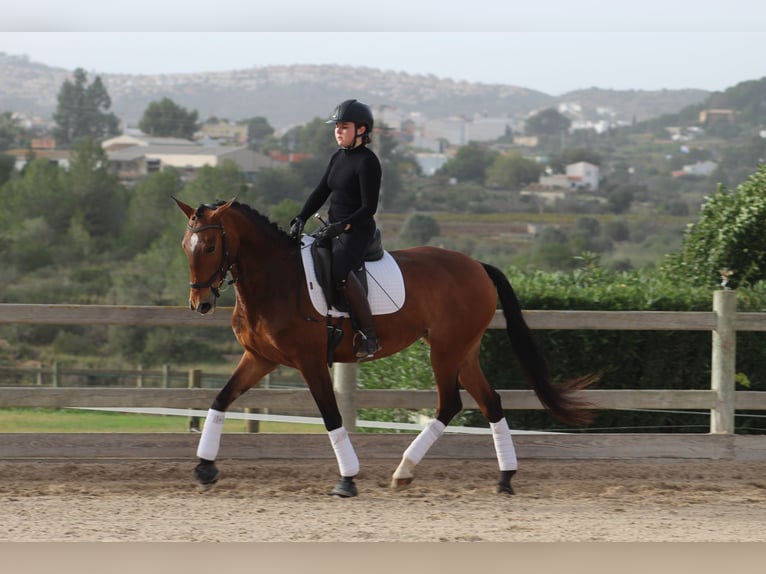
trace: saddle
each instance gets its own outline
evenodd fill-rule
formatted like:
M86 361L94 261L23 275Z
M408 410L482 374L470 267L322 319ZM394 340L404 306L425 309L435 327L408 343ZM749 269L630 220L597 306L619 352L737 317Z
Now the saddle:
M333 307L339 311L348 312L348 307L342 294L337 288L332 279L332 251L330 246L315 240L311 245L310 249L317 280L329 307ZM376 229L373 239L364 254L362 265L357 269L353 271L364 288L365 293L368 293L367 277L365 262L379 261L384 255L380 230Z
M332 280L332 250L329 244L319 241L315 241L311 244L310 251L313 262L316 279L325 297L328 309L334 308L340 312L348 313L349 309L344 297ZM376 230L372 241L365 252L361 266L353 272L359 280L366 294L368 294L367 274L365 262L377 261L383 258L385 254L382 244L380 231ZM328 338L327 342L326 357L328 367L332 367L335 349L343 337L343 330L337 322L333 321L328 310L326 320L326 325ZM352 326L354 330L358 329L355 318L351 316Z

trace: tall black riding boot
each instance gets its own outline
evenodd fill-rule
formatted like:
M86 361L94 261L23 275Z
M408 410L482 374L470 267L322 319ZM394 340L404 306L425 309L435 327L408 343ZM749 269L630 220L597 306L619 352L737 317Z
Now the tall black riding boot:
M358 324L363 339L356 352L356 357L358 361L372 358L381 348L376 332L372 314L367 297L361 284L357 276L351 271L342 289L351 314Z

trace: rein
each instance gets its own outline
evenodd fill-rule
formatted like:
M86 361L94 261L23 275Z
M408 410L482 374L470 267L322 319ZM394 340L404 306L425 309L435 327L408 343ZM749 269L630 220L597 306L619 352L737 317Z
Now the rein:
M220 286L224 281L232 266L229 255L226 239L226 232L222 224L208 224L197 227L187 224L187 228L193 233L197 233L209 229L217 229L221 231L223 252L220 265L207 282L189 282L190 287L195 289L202 288L210 288L217 299L220 295ZM232 279L228 282L229 286L237 281L237 279ZM217 281L218 285L214 285Z

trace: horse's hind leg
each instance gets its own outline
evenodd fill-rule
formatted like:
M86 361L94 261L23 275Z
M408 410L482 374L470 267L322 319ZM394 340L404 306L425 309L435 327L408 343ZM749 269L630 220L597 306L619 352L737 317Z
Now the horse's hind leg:
M438 396L437 415L415 438L404 452L400 463L392 477L391 487L397 489L403 488L411 484L414 477L414 469L433 445L442 435L447 425L462 408L457 378L457 369L446 366L440 361L434 361L434 355L432 350L432 364L437 384Z
M481 411L489 421L500 472L497 488L499 493L514 494L511 484L511 479L518 467L518 462L510 430L504 415L500 398L497 392L488 383L480 367L477 350L462 366L459 373L459 380L461 385L476 401Z
M261 378L274 369L276 365L246 352L242 357L239 364L225 385L217 395L208 411L198 445L197 452L199 462L195 468L195 475L200 485L200 490L206 490L217 482L219 472L215 464L215 460L219 450L221 437L225 420L225 413L231 404L242 394L257 383Z

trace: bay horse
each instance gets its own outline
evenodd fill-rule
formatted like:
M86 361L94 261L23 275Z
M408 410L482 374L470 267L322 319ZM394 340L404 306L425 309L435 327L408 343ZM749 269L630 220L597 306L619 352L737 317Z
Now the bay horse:
M262 214L235 199L192 207L173 197L188 220L182 243L190 268L189 308L203 315L214 312L220 287L227 281L234 284L236 300L232 316L233 332L244 351L236 368L210 406L199 442L195 475L203 490L219 480L216 462L226 410L240 396L280 364L299 370L318 407L337 460L340 478L329 494L347 498L359 494L354 480L360 465L337 405L327 361L327 327L323 317L311 306L301 261L301 244ZM458 252L434 247L422 246L390 252L402 272L406 296L400 311L374 317L382 349L373 359L395 354L422 338L430 347L430 359L437 391L436 417L410 443L393 475L391 486L397 489L411 484L416 466L462 408L459 387L468 392L490 424L499 467L498 492L512 494L511 478L517 470L517 457L499 395L487 382L479 363L480 340L497 311L498 297L507 323L506 331L527 379L545 408L557 419L570 424L585 424L593 417L589 406L577 392L596 380L591 374L553 385L544 357L523 317L521 308L507 277L498 269ZM335 352L335 362L355 362L352 329L346 328Z

